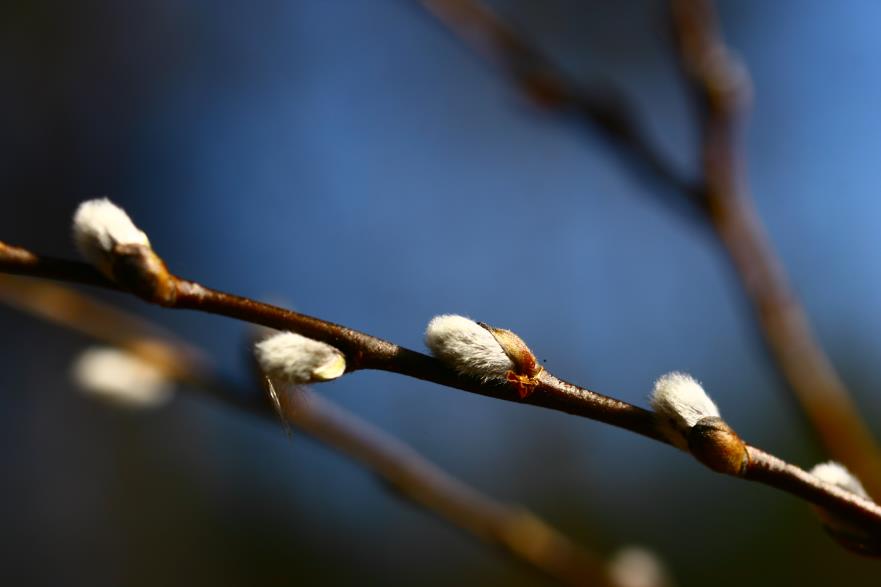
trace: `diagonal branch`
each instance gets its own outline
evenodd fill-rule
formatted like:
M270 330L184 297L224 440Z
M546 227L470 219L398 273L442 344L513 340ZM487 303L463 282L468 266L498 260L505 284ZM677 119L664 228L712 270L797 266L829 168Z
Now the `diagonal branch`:
M712 0L671 0L672 17L680 67L701 111L703 180L701 191L707 204L708 218L725 248L752 306L769 350L830 456L848 465L862 480L871 495L881 499L881 451L842 380L819 343L756 214L746 179L744 155L740 137L750 86L748 73L723 42Z
M112 288L127 290L147 301L171 308L186 308L222 315L281 330L288 330L333 345L345 354L350 369L376 369L394 372L499 399L517 401L517 391L512 387L458 375L433 358L343 326L242 297L213 290L170 274L160 259L150 249L151 261L137 265L142 256L131 257L119 250L115 253L121 266L114 269L114 274L121 282ZM745 445L737 438L745 454L743 467L722 471L709 464L709 468L780 489L824 509L860 528L870 545L871 553L881 556L881 506L820 479L759 449ZM608 423L665 443L671 442L659 430L654 413L560 380L546 371L541 371L534 391L522 402L562 411ZM0 272L39 276L64 280L67 274L88 275L88 271L76 262L42 258L23 249L0 245ZM46 267L58 267L58 275L54 277ZM701 462L706 463L698 453L693 453ZM102 279L89 279L97 285Z
M346 356L347 372L365 369L389 371L507 401L521 401L509 387L458 375L437 359L347 327L251 299L211 289L190 281L169 274L160 287L133 291L147 301L171 308L195 310L229 317L279 330L287 330L333 345ZM524 402L601 421L665 442L664 437L656 430L652 412L562 381L543 371L538 393L531 394ZM0 243L0 271L126 290L84 263L40 256L25 250Z
M290 393L279 393L282 418L287 422L319 441L363 465L407 500L423 507L443 519L471 533L483 541L501 548L514 558L567 585L616 585L607 574L599 558L583 550L554 528L527 510L495 501L451 476L395 438L312 392L306 392L295 400Z
M634 109L626 105L626 99L613 93L611 99L603 99L603 92L586 90L549 61L521 35L476 0L420 0L424 6L467 42L496 63L512 78L515 87L547 108L575 113L579 118L589 121L623 153L635 172L657 181L652 192L674 192L711 225L726 250L747 297L753 307L765 344L828 453L851 467L864 481L871 495L881 498L881 451L841 379L821 347L754 210L744 175L743 153L737 139L745 95L749 84L747 71L734 60L721 38L711 0L672 0L672 5L681 66L701 107L703 138L703 177L698 184L682 179L653 147L641 131Z
M694 184L674 168L652 143L642 130L635 108L621 92L607 85L603 87L586 86L579 83L545 57L542 52L508 24L475 0L419 0L424 7L441 21L454 33L480 54L503 70L522 94L544 109L571 116L577 122L586 123L600 132L604 139L613 144L618 154L656 188L661 185L665 190L663 202L675 206L691 217L700 218L695 212L704 206Z
M599 557L583 549L531 512L521 507L496 501L445 472L406 444L321 396L301 388L297 393L279 393L278 398L284 420L316 441L359 464L393 489L396 495L432 513L441 519L508 553L511 557L566 585L618 586ZM222 402L270 421L275 421L275 413L261 398L222 379L200 350L145 320L59 285L0 275L0 299L13 306L126 350L156 366L170 378L200 392L206 392Z

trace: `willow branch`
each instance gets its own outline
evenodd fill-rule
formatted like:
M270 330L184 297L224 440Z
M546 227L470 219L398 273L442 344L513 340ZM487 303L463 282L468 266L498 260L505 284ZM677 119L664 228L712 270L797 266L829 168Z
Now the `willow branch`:
M664 442L664 437L656 430L652 412L565 382L546 372L542 373L540 384L534 393L524 400L520 400L516 392L506 385L460 376L435 358L353 329L303 314L240 296L215 290L170 274L161 284L144 283L135 275L129 288L121 287L84 263L35 255L29 251L0 243L0 271L81 283L118 290L127 290L150 302L172 309L190 309L229 317L278 330L287 330L333 345L345 355L348 372L366 369L389 371L498 399L532 404L604 422Z
M703 181L701 188L709 219L728 254L752 306L770 352L828 453L835 459L847 464L862 480L871 495L881 499L881 451L841 378L820 345L775 253L754 208L746 178L744 151L740 140L750 84L747 71L724 44L712 0L672 0L671 7L680 67L701 110Z
M170 308L192 309L230 317L280 330L288 330L332 345L345 354L348 370L375 369L394 372L507 401L516 401L558 410L611 424L664 443L670 443L659 430L653 412L563 381L544 370L540 373L534 391L521 401L513 387L460 376L433 358L358 331L316 318L246 298L214 290L170 274L160 260L143 264L135 257L120 253L120 265L113 270L121 289L134 293L146 301ZM871 501L846 492L756 448L745 445L740 441L746 452L744 467L726 473L783 490L854 523L877 544L881 544L881 507ZM63 280L72 273L89 273L75 262L45 259L19 248L0 246L0 272L30 274ZM58 275L51 275L45 267L58 267ZM8 249L15 252L10 255L4 254Z
M445 521L504 551L514 558L564 585L618 585L607 573L603 560L583 549L533 513L519 506L501 503L450 475L404 443L321 396L301 387L298 391L277 393L283 420L318 442L357 463L377 477L399 497L428 511ZM224 403L273 422L277 419L268 403L252 393L223 380L201 351L150 322L62 286L46 282L0 275L0 299L12 306L126 350L156 366L170 378L198 391L208 393Z
M616 108L601 98L603 92L587 91L541 55L527 40L476 0L422 0L422 4L458 35L504 69L513 80L516 87L542 105L557 110L574 112L592 123L623 152L637 173L648 169L663 189L676 191L704 215L722 243L754 311L766 345L795 398L829 454L849 467L863 479L871 495L881 498L881 451L842 381L814 335L805 312L792 289L754 209L745 178L742 149L738 141L745 95L749 90L748 72L734 60L722 41L711 0L673 0L672 5L681 66L701 107L703 135L703 179L696 184L680 177L642 134L634 112L623 97L615 95Z

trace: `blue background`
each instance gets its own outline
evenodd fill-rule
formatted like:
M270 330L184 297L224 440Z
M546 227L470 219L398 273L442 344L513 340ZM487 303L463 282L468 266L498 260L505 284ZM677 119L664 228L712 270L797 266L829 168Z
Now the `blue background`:
M556 375L642 406L656 376L673 369L690 371L704 383L731 424L750 442L806 467L825 459L760 344L737 282L711 232L675 212L592 131L531 106L508 83L410 0L164 2L10 2L0 8L0 199L0 239L46 253L72 257L68 221L78 201L105 194L128 210L175 272L210 286L273 301L421 350L424 325L437 313L458 312L518 332ZM291 442L275 429L189 396L156 413L130 415L76 395L66 373L86 339L2 307L0 311L0 466L4 470L0 574L5 584L265 584L374 582L384 584L541 584L542 579L382 490L367 473L298 435ZM445 468L498 498L526 505L578 540L604 554L636 542L659 553L682 585L875 584L879 564L846 554L825 538L807 506L781 493L714 475L674 450L598 423L467 394L385 373L360 372L316 390L410 443ZM752 73L756 96L745 143L756 205L824 344L876 433L880 432L878 349L881 345L878 170L881 146L880 5L870 1L729 2L720 2L725 33ZM579 80L613 82L634 100L652 140L684 174L696 174L696 121L671 59L663 2L496 1L491 4ZM220 318L148 307L134 299L100 295L159 321L209 350L228 375L247 381L244 325Z

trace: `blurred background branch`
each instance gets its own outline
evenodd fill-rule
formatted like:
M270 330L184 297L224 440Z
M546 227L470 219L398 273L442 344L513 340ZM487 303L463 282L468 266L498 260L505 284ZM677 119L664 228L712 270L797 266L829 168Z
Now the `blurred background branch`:
M768 349L829 456L843 463L862 479L870 495L881 499L881 449L865 422L844 383L816 338L801 304L791 287L782 265L766 236L749 192L741 135L745 107L752 90L747 70L722 40L714 4L711 0L671 0L671 11L681 68L701 112L703 177L701 193L706 202L710 220L734 267L755 314Z
M282 390L278 394L283 420L309 437L366 468L398 496L434 514L441 519L506 552L513 558L565 585L623 586L607 573L601 558L583 549L528 510L496 501L448 474L405 444L317 394L303 388L296 390ZM0 276L0 300L17 308L125 350L158 367L169 378L183 385L182 390L206 391L224 403L273 421L275 417L266 399L221 379L202 352L146 320L63 286L22 277ZM646 587L664 587L658 583Z
M848 465L864 482L871 496L881 497L881 449L864 422L855 403L813 333L801 304L789 285L783 268L768 240L750 199L738 135L742 108L751 91L748 73L743 65L732 57L721 36L712 0L671 0L671 13L680 66L698 103L701 120L703 176L697 185L679 178L645 137L634 110L617 91L605 97L583 89L477 0L423 0L423 4L463 38L503 67L521 91L542 106L555 110L575 112L590 121L627 154L638 172L648 168L663 190L671 188L705 213L732 262L745 293L752 304L766 344L811 425L830 456Z
M589 86L579 82L557 67L536 47L478 0L420 0L423 6L480 54L501 68L521 93L535 105L545 110L568 116L599 131L639 174L649 182L652 194L658 194L663 202L673 204L678 210L690 213L703 204L696 186L675 169L644 132L638 120L635 107L624 93L609 84Z

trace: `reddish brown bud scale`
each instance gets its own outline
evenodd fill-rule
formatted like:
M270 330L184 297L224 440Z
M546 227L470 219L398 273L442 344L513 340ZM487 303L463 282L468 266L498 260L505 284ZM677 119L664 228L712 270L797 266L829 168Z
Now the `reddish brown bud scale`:
M519 398L524 399L530 395L538 384L537 378L524 375L519 375L509 370L506 375L506 380L514 385L517 389Z
M749 463L749 456L744 442L737 434L725 421L718 417L711 416L703 418L696 423L690 430L688 434L688 448L695 458L714 471L738 477L744 473Z
M541 372L542 368L538 363L536 358L523 340L516 334L509 330L494 327L482 322L478 322L479 325L490 332L514 364L514 372L519 375L526 375L530 377L534 377Z
M171 305L174 301L176 280L169 272L163 260L148 246L137 244L119 244L114 247L110 265L110 271L113 279L118 285L151 302L163 305Z
M477 322L480 326L490 332L512 362L514 368L506 373L506 380L516 387L520 399L524 399L530 395L538 384L537 376L543 369L534 355L523 340L516 334L509 330L494 327L482 322Z

